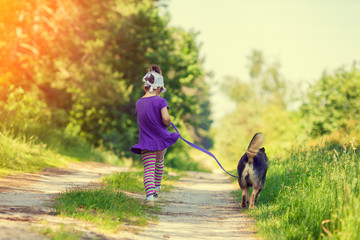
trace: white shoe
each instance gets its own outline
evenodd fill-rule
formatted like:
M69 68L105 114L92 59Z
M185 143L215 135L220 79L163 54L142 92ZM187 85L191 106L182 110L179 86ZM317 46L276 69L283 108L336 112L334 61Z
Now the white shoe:
M154 195L149 195L148 197L147 195L146 202L145 201L146 205L151 206L153 207L154 205L154 200L155 202Z
M155 198L159 197L160 193L160 189L161 191L160 186L155 186L156 193L154 195Z
M149 195L148 197L147 195L146 201L154 201L154 195Z

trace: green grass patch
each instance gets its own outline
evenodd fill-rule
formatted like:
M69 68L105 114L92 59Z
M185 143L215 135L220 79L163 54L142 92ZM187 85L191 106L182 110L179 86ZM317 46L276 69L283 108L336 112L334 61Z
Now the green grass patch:
M64 216L72 217L78 219L91 222L95 224L100 228L108 231L115 232L121 230L121 228L125 223L133 225L144 226L147 224L150 219L155 220L156 218L154 214L156 212L156 208L152 209L145 205L144 202L127 196L123 193L111 187L103 187L99 188L78 190L71 190L64 193L57 199L55 207L57 212Z
M113 174L106 177L104 177L103 181L110 187L119 190L121 190L134 193L143 193L144 189L142 177L142 171L138 171L134 172L122 172Z
M123 191L144 194L145 200L145 193L142 179L143 175L142 170L129 172L122 172L110 175L103 179L104 186L98 188L70 190L61 194L56 201L55 207L58 214L94 223L100 228L112 232L116 232L123 229L124 225L146 226L149 221L156 221L157 217L156 215L160 210L159 206L149 207L141 200L135 199L126 195ZM172 183L180 177L178 176L169 176L168 170L165 170L162 184L162 191L168 191L173 188Z
M143 178L143 172L141 169L140 171L124 172L113 174L104 178L104 181L107 185L116 189L130 192L135 193L144 193ZM176 174L176 176L172 175L169 175L169 169L165 168L162 182L161 191L164 192L170 191L173 187L173 182L179 179L182 174L180 173Z
M270 159L265 187L258 200L255 210L245 211L255 217L260 232L268 239L318 239L322 238L337 239L360 239L360 219L355 216L360 216L360 185L358 178L360 173L358 152L351 146L347 149L332 146L328 145L324 147L315 147L311 149L293 150L285 160ZM238 199L240 200L241 191L237 191Z
M63 225L61 225L59 229L55 230L51 229L52 228L47 228L41 231L41 233L49 237L50 237L51 240L77 240L81 239L82 235L82 233L71 228L72 227L67 227Z

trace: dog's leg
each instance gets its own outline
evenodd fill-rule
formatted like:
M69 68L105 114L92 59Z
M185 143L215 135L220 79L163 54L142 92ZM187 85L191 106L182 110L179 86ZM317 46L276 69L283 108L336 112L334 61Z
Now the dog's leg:
M255 201L256 201L262 189L262 188L257 186L255 187L254 185L253 190L251 196L249 208L251 209L254 208Z
M249 208L251 209L254 208L255 196L255 192L254 194L255 189L253 189L253 191L251 195Z
M242 200L241 207L243 207L243 208L247 206L249 203L249 188L247 187L243 189L242 190Z
M250 200L249 195L249 187L247 187L246 190L246 205L249 206L249 198Z
M255 201L256 203L258 198L260 194L260 192L261 192L263 188L261 187L260 187L257 192L255 196Z

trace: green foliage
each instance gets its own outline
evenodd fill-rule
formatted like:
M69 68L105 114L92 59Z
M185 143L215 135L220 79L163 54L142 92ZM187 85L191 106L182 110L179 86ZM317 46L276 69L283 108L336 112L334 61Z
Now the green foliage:
M31 39L37 39L34 35L40 35L39 25L34 22L38 20L35 13L39 9L36 5L36 1L32 0L29 1L25 0L14 1L0 0L0 59L2 59L0 66L0 99L2 100L6 99L8 88L12 85L23 87L23 89L30 89L33 82L34 67L33 63L37 61L40 51L34 44L36 42Z
M357 179L360 172L359 164L360 160L353 141L347 149L327 144L323 147L316 146L311 149L294 150L283 160L271 159L265 187L260 196L255 210L247 212L256 218L258 227L263 235L269 239L319 239L323 237L334 239L358 239L360 227L359 221L354 218L360 212L360 186ZM241 194L239 190L239 199Z
M25 131L29 129L34 125L38 124L49 125L50 112L47 108L45 103L38 99L36 95L32 93L26 92L20 87L16 88L12 87L9 89L9 93L6 102L0 102L0 120L2 123L2 131L6 128L10 128L16 131Z
M332 75L324 73L322 77L311 89L308 94L308 98L301 108L301 112L303 116L310 125L311 132L310 133L313 138L326 135L337 134L341 136L348 135L357 135L360 130L359 126L360 112L360 71L353 67L351 70L339 69ZM334 136L333 140L337 142L341 141L338 136Z
M181 141L180 139L177 144L172 151L172 149L170 149L167 153L165 157L165 162L166 166L180 170L199 171L203 171L205 170L201 163L193 160L188 152L190 147L184 145L186 144ZM182 144L179 146L177 145Z
M236 168L238 161L245 152L253 135L257 132L262 132L265 136L265 142L264 146L270 158L283 154L295 141L300 142L300 136L302 136L304 131L304 125L302 124L300 114L293 112L287 110L287 106L292 103L287 99L290 91L286 86L279 72L279 66L275 64L267 66L261 52L257 51L253 51L252 55L249 57L250 63L251 82L246 82L236 78L230 77L226 77L221 88L236 104L235 110L223 118L217 127L212 129L212 134L216 140L214 146L216 152L219 157L229 169Z
M287 106L287 102L285 101L287 93L289 90L286 85L285 81L280 73L280 64L278 63L266 64L265 60L261 51L257 50L253 50L250 56L248 57L249 63L251 82L253 87L252 98L254 98L262 103L265 103L269 101L280 105Z
M153 0L107 1L73 1L69 0L59 1L46 0L42 1L22 1L10 2L5 0L0 8L0 58L8 60L0 62L0 120L6 128L29 135L41 135L32 130L38 125L72 132L72 136L78 136L95 146L101 146L113 151L119 156L135 157L128 151L132 144L136 143L138 135L137 123L134 113L136 100L143 95L141 79L149 65L157 64L162 67L168 92L164 96L168 101L174 121L177 125L183 125L185 134L190 125L195 127L191 134L196 142L210 148L211 142L207 133L211 123L209 119L210 111L208 90L203 78L204 72L202 65L203 61L199 55L200 45L196 41L197 34L168 26L168 15L161 16L158 9L164 6ZM184 147L177 145L171 150L188 160L189 156L183 153Z
M253 50L251 54L248 58L248 59L250 63L250 71L249 73L251 78L257 78L260 74L262 70L264 62L264 58L262 52L258 50Z

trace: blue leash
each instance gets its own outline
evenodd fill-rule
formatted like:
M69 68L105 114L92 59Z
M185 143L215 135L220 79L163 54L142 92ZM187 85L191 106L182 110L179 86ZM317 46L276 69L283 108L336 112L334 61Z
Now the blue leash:
M239 178L238 177L231 174L225 170L214 155L210 152L205 149L202 148L198 146L193 143L190 142L183 138L173 123L171 123L171 124L175 130L180 136L180 138L184 141L189 145L194 148L203 152L214 158L218 164L222 169L225 172L229 175L235 178Z

